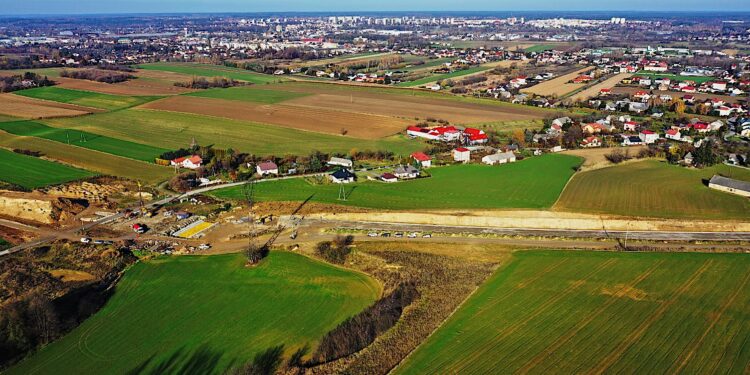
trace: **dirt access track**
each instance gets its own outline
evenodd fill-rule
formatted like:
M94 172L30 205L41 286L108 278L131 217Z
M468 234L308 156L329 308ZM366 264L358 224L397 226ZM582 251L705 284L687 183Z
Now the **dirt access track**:
M347 136L365 139L377 139L401 132L413 122L394 117L336 110L322 107L311 107L282 104L267 105L247 102L208 98L185 96L176 96L145 104L141 108L206 115L267 124L310 131L340 135L343 129L347 130Z
M397 212L340 213L332 214L310 215L311 218L318 218L330 221L353 221L436 225L455 226L531 229L589 230L632 231L674 231L695 232L697 228L704 232L706 228L716 232L750 232L750 222L698 220L680 220L624 217L611 215L598 215L551 211L499 210L497 211L453 211Z
M12 94L0 94L0 114L27 119L36 119L79 116L101 111L101 110L56 102L29 98Z

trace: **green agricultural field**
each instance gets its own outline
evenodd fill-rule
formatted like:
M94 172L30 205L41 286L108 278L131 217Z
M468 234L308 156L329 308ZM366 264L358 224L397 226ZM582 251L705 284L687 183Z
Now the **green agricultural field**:
M257 199L263 201L303 201L312 195L312 201L374 208L400 210L416 209L471 208L548 208L554 203L566 183L580 162L579 158L566 155L554 155L550 154L506 165L490 166L476 164L434 168L428 170L432 177L390 184L369 181L352 184L345 187L348 195L346 202L338 200L339 184L313 185L301 178L257 183L255 189ZM213 191L211 194L219 198L243 199L241 186Z
M490 68L485 67L481 66L477 66L468 69L455 71L450 73L433 75L418 80L398 83L398 86L403 87L414 87L422 85L429 83L448 79L455 78L480 72L490 70Z
M379 296L380 288L374 280L365 275L335 267L297 254L286 252L272 252L262 265L247 269L243 255L191 256L165 258L138 263L128 270L118 285L113 296L102 309L69 334L9 370L6 374L117 374L134 373L173 374L222 374L229 368L250 361L256 353L276 345L285 344L286 355L307 344L314 346L323 335L345 319L357 313L370 304Z
M309 95L310 94L273 90L267 90L261 89L251 86L244 87L222 88L203 90L187 94L185 95L202 97L222 99L254 102L268 104L272 104Z
M324 152L348 152L353 149L362 150L389 150L398 154L407 155L412 152L424 148L424 143L409 139L402 135L374 140L368 140L304 131L264 124L182 113L140 109L128 109L128 110L90 115L85 117L48 119L43 123L56 127L80 130L147 145L173 149L189 146L193 137L201 145L214 145L221 148L232 148L238 151L260 155L271 154L301 154L316 150Z
M583 172L575 176L567 186L555 208L561 210L634 216L673 218L712 219L750 219L750 199L710 189L703 183L715 174L722 173L741 180L750 181L750 171L744 169L722 165L701 169L689 169L651 160Z
M259 84L278 82L285 79L274 76L254 72L247 70L217 65L190 63L152 63L139 65L140 69L164 71L196 76L211 77L223 77Z
M750 276L750 256L745 254L609 253L547 251L515 252L513 261L497 271L467 302L396 370L395 374L478 374L482 373L527 374L599 374L603 373L664 374L744 374L750 359L748 340L750 336Z
M649 77L653 79L660 78L668 78L673 81L684 81L688 80L696 82L698 84L699 84L716 79L714 77L704 76L685 76L673 74L669 74L655 73L643 71L640 71L635 74L638 76L645 76Z
M16 135L37 137L80 147L86 148L142 161L153 162L155 158L169 150L165 149L104 136L98 134L72 129L68 129L51 127L40 123L31 121L17 121L15 122L0 122L0 130Z
M541 44L539 45L535 45L524 49L524 52L542 52L548 50L553 49L557 46L555 45L545 44Z
M104 175L118 176L153 184L169 179L175 173L172 168L160 166L154 164L116 156L109 154L35 137L16 136L0 130L0 146L11 149L17 148L40 152L47 158L57 160L67 164Z
M70 167L66 165L12 152L5 149L0 149L0 180L31 189L37 188L49 185L53 185L86 178L94 175L93 173L83 170Z
M160 98L156 96L126 96L106 94L87 91L67 89L53 86L48 87L42 87L14 92L15 94L33 98L53 101L107 110L116 110L136 106Z

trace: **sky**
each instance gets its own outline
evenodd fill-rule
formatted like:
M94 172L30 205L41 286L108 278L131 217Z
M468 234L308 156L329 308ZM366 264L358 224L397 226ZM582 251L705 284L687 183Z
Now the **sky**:
M378 0L374 1L330 0L0 0L0 14L8 15L33 14L152 13L272 12L381 11L503 11L542 10L553 11L557 10L628 11L750 11L750 0L661 0L657 1L647 0L612 1L602 0L461 0Z

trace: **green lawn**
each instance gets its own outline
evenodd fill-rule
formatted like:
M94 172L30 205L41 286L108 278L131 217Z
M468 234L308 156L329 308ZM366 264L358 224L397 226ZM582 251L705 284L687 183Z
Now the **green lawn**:
M684 81L688 80L696 82L696 84L699 84L716 79L714 77L704 76L685 76L673 74L667 74L648 72L644 71L640 71L635 74L638 76L645 76L649 77L653 79L660 78L668 78L673 81Z
M0 180L31 189L82 179L93 176L93 173L83 170L67 166L63 164L52 162L38 158L12 152L4 149L0 149Z
M310 94L273 90L267 90L261 89L251 86L210 89L190 93L185 95L193 96L213 98L230 100L247 101L268 104L272 104L309 95Z
M37 122L29 121L18 121L14 122L0 122L0 130L16 135L37 137L90 149L138 160L150 162L154 162L154 158L169 150L161 148L132 142L74 129L57 128L48 126Z
M541 45L536 45L524 49L524 52L542 52L548 50L553 49L557 46L553 45L545 44L539 44Z
M579 158L566 155L553 155L549 154L506 165L488 166L475 164L433 168L428 171L433 177L390 184L375 182L360 182L345 186L349 198L345 201L338 201L339 188L338 184L313 185L302 179L292 179L258 183L255 188L256 198L262 201L302 201L311 196L313 201L394 210L459 208L548 208L554 203L575 168L580 162ZM242 186L213 191L211 194L219 198L243 199Z
M703 169L689 169L657 161L649 160L584 172L577 175L571 180L555 207L560 210L649 217L706 219L750 219L750 200L739 196L710 189L703 182L718 173L731 174L732 178L750 181L750 171L740 168L721 165Z
M108 110L113 110L122 109L139 105L160 98L156 96L126 96L106 94L86 91L68 89L52 86L48 87L42 87L18 91L13 94L34 98L53 101L83 106Z
M486 67L481 66L477 66L468 69L455 71L450 73L433 75L414 81L402 82L397 85L403 87L414 87L426 84L432 82L440 81L442 80L459 77L484 71L491 69Z
M247 268L243 256L237 254L210 256L186 256L166 258L138 263L128 270L105 307L72 332L9 370L6 374L122 374L126 373L177 374L222 374L230 367L251 360L255 354L272 346L285 344L287 355L306 344L314 345L326 333L346 318L357 313L370 304L379 296L380 288L375 281L367 276L336 267L290 252L273 252L259 267Z
M159 147L174 149L189 146L193 137L200 145L214 145L221 148L229 148L258 155L275 154L301 154L316 150L324 152L342 152L347 153L354 148L361 150L389 150L402 155L424 148L424 143L409 139L402 135L374 140L367 140L298 130L270 125L213 117L181 113L141 109L128 109L128 110L90 115L85 117L48 119L43 123L56 127L80 130L138 143Z
M601 373L664 374L744 374L750 359L748 341L750 334L750 273L750 256L742 254L630 253L531 251L515 253L513 260L498 271L442 326L396 370L394 374L479 374L483 373L514 374L597 374Z
M139 65L139 68L149 70L165 71L195 76L212 77L223 77L259 84L278 82L285 79L274 76L262 74L242 69L210 64L184 63L151 63Z

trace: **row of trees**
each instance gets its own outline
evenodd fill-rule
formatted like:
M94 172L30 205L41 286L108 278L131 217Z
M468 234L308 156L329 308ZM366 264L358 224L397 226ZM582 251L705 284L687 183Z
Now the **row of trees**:
M0 92L11 92L36 87L52 86L56 83L50 80L49 80L47 76L43 76L30 72L23 73L25 74L0 77Z
M109 70L92 69L76 70L70 70L64 69L60 72L60 76L70 78L88 80L97 82L110 83L109 84L123 82L137 77L127 72L120 72Z

